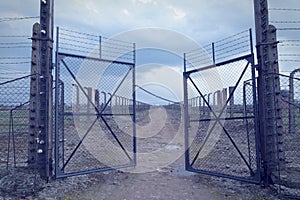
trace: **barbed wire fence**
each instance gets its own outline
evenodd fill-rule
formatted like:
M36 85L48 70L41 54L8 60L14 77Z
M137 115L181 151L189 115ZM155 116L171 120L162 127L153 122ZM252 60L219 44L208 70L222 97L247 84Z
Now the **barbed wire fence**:
M0 82L4 82L5 81L10 80L26 75L30 74L29 70L31 61L30 52L31 54L31 45L30 36L22 35L0 35L0 53L1 51L0 58Z
M38 184L39 179L35 170L27 168L28 162L29 110L30 88L30 80L38 75L30 73L32 43L30 34L32 30L31 25L27 26L27 23L32 24L40 17L36 16L20 16L15 17L0 17L0 24L4 23L10 27L29 27L20 34L14 29L1 29L0 32L0 150L1 158L0 163L1 177L1 196L9 195L19 197L26 193L27 194L36 193L38 185L42 186L42 184ZM13 190L8 188L14 188Z
M246 55L250 51L249 46L251 42L249 38L249 34L251 34L251 30L245 30L236 34L229 36L225 38L211 43L203 46L202 48L196 49L186 53L186 59L188 60L188 64L187 68L197 68L215 64L240 56Z
M275 25L277 31L278 51L278 58L280 74L279 75L281 90L281 100L280 104L282 108L282 121L284 133L283 150L285 154L285 166L278 166L280 170L280 178L277 189L280 195L288 196L294 198L300 196L300 190L299 186L300 182L300 178L298 174L300 160L298 158L300 157L298 148L300 139L299 119L299 104L300 106L299 91L300 87L299 83L300 55L300 38L299 34L300 30L300 20L298 20L300 16L300 8L292 8L287 5L286 7L272 7L272 2L270 2L269 10L270 16L270 23ZM273 73L268 76L275 76Z
M5 81L10 80L30 74L31 52L31 30L30 27L27 31L25 30L25 34L15 34L13 29L5 30L5 34L0 32L0 83ZM10 25L14 24L15 25L21 25L25 21L32 23L38 19L39 19L39 16L18 16L14 17L0 17L0 23L5 23Z
M300 20L296 20L300 17L300 9L296 8L269 8L270 16L271 20L269 21L276 26L278 39L279 45L278 43L279 61L281 71L292 71L296 66L300 64L300 39L299 35L300 27ZM292 15L292 19L289 17Z

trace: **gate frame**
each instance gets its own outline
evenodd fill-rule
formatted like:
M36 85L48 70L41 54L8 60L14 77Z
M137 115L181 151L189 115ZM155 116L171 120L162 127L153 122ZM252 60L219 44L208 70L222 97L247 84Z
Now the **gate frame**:
M254 60L253 46L251 28L250 31L250 54L243 56L235 58L222 62L216 64L214 63L211 65L187 71L187 65L186 54L184 54L184 70L183 74L184 96L184 117L185 149L185 167L187 171L190 171L203 174L220 177L232 179L240 181L258 184L261 182L261 166L260 143L258 115L258 105L257 98L255 70L256 68ZM255 125L254 129L255 133L255 140L256 162L256 171L252 179L234 176L235 175L229 175L224 173L220 173L206 170L198 169L193 168L190 163L190 157L189 152L190 148L189 139L189 127L190 119L189 121L188 100L188 78L192 82L204 102L208 105L210 110L212 110L209 105L205 97L200 91L190 76L190 74L204 70L224 65L238 61L242 60L244 59L248 61L248 62L243 70L244 71L247 69L249 64L251 65L251 74L252 78L250 79L252 83L253 99L253 105L254 117L253 115ZM226 99L226 103L222 109L222 113L223 112L230 100L234 93L234 90L230 92L229 97ZM236 84L240 85L240 80L243 75L243 71ZM214 113L213 113L216 118L216 123L219 123L219 117Z
M128 62L98 58L85 56L66 53L59 53L59 27L57 27L56 39L55 68L55 106L55 132L54 136L55 146L54 152L55 162L55 168L54 172L55 178L64 178L72 176L76 176L81 175L118 169L135 166L137 158L136 157L136 95L135 88L136 82L135 78L136 56L136 46L134 42L132 51L133 53L133 57L132 62ZM59 142L60 144L59 137L60 128L59 125L60 121L59 114L60 109L59 106L59 87L61 80L59 79L60 75L59 66L61 60L61 56L73 57L86 59L90 59L95 61L120 64L130 66L130 69L122 80L126 78L128 74L132 73L132 103L133 101L132 110L133 114L130 114L132 119L133 133L132 137L133 141L132 153L132 158L129 163L125 164L92 169L80 171L65 173L63 168L62 170L59 164L60 160L59 155L59 147L60 149ZM95 107L97 112L97 116L102 116L102 113L111 101L114 95L117 91L117 88L110 96L110 97L101 110L99 110ZM119 88L123 83L123 81L116 87ZM88 132L87 132L85 136L81 139L81 143L83 141ZM88 101L92 101L89 98ZM73 79L76 81L76 78ZM100 45L101 48L101 42Z

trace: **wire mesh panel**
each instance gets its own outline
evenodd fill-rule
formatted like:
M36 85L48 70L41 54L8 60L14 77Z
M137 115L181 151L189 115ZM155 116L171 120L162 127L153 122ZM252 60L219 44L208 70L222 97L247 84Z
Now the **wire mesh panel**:
M12 80L0 83L0 147L1 160L0 164L1 168L20 167L26 167L28 158L28 150L27 143L29 120L29 96L30 78L34 76L29 75Z
M276 109L280 108L282 112L281 114L282 126L281 126L283 134L282 148L278 148L276 153L277 153L278 158L281 153L285 161L284 164L277 163L278 173L275 183L278 184L280 193L286 195L290 196L295 198L300 196L300 173L299 175L300 167L300 128L299 124L300 112L300 92L299 94L300 82L299 76L300 69L296 69L288 75L280 74L269 74L264 78L274 80L272 79L276 78L280 80L280 92L281 96L280 101L276 103ZM278 124L278 121L273 122ZM276 142L280 142L279 140Z
M115 49L109 49L113 53L108 55L107 50L102 50L109 44L104 42L101 45L101 59L99 56L99 44L97 47L97 57L92 53L87 55L86 52L80 55L79 47L75 47L75 53L79 50L79 54L71 54L73 52L63 52L65 47L59 48L57 54L57 65L56 108L56 176L62 177L131 166L135 165L135 129L134 125L135 117L134 70L134 44L129 50L122 49L115 52L113 51L119 47L116 43ZM77 34L81 37L75 37L84 44L87 43L87 39L81 36L92 36L90 35L67 31L73 34ZM65 40L66 35L62 32L60 36ZM125 61L124 57L128 60L131 55L131 61ZM56 45L67 45L62 42ZM110 61L109 58L116 58ZM68 51L73 50L68 47Z
M200 66L186 55L185 64L186 68L195 68L184 72L185 82L185 110L186 126L185 130L186 138L186 170L212 175L224 177L251 182L259 182L260 163L258 159L257 126L257 118L255 76L253 62L253 55L250 51L250 54L234 58L214 65L204 66ZM187 85L191 85L193 89L187 90ZM226 44L232 47L235 45Z

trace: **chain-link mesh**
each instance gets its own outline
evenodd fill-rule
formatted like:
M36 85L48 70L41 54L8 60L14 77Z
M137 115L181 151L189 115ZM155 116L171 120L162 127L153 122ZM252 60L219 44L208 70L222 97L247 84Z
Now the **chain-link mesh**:
M59 118L57 121L57 151L59 155L57 166L62 174L56 174L62 176L72 173L84 173L98 170L124 166L133 164L134 160L134 140L133 121L134 111L133 88L134 71L133 46L129 49L124 49L130 46L128 43L110 40L100 44L101 51L97 56L93 54L93 50L88 56L82 54L76 55L65 53L59 53L58 60L59 78L57 95ZM93 37L90 35L85 34L77 39L87 41L86 37ZM67 37L66 33L61 33L61 39L66 41ZM66 31L70 34L81 34L76 32ZM67 50L60 46L61 51ZM110 61L111 57L116 60ZM64 42L59 43L64 45Z
M299 68L288 75L278 74L270 74L265 77L270 79L275 80L276 78L280 80L280 102L276 103L276 109L281 109L281 115L276 122L278 128L282 128L283 136L283 141L276 141L280 144L280 148L277 148L277 155L284 155L285 164L277 164L278 174L279 179L277 183L280 185L280 189L281 194L294 196L295 197L300 197L300 173L299 175L300 167L300 125L300 95L299 91L300 85ZM282 125L278 124L281 123Z
M29 123L29 96L30 78L33 76L26 76L17 79L8 81L6 82L0 83L0 135L1 139L0 140L1 168L7 168L14 167L27 166L28 154L27 142Z
M197 171L219 176L223 176L251 181L257 181L257 173L258 169L256 145L255 104L256 99L254 98L252 73L253 67L250 62L252 55L237 60L228 62L220 65L188 72L189 77L187 83L193 86L192 90L188 92L188 117L189 121L188 140L189 140L188 163L190 170Z
M36 75L29 75L0 83L0 159L1 181L1 189L0 193L4 196L7 195L16 197L20 197L21 195L34 193L39 186L43 185L37 181L41 181L37 174L37 171L28 166L28 156L29 150L28 146L29 126L29 113L30 105L29 101L30 95L30 82L31 78L36 78Z

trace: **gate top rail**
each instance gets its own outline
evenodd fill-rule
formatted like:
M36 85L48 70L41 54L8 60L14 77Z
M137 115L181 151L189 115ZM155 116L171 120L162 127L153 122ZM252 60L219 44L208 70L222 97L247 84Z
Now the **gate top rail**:
M190 51L185 54L186 58L186 69L192 69L199 68L205 66L213 65L216 63L221 63L221 62L253 53L252 31L249 29L230 36L220 40L204 46L200 48Z
M76 31L57 27L57 40L59 40L57 49L61 53L72 55L84 56L85 57L102 59L107 60L111 60L121 62L131 63L134 64L135 60L135 44L128 42L97 35L81 32Z

